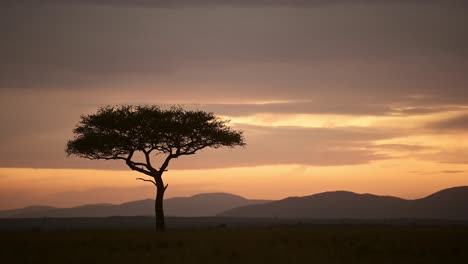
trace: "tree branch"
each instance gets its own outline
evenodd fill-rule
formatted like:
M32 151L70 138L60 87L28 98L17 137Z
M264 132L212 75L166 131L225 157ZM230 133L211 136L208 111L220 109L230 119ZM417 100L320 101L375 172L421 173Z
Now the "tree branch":
M168 167L170 161L174 156L171 150L171 152L166 158L164 162L161 167L160 166L159 173L163 174L162 173L165 171L167 171L167 167Z
M126 159L126 163L128 167L132 170L134 170L147 175L149 176L153 176L151 172L146 170L142 168L137 167L137 164L133 162L132 162L131 158L133 157L134 151L131 151L127 158Z
M103 157L99 159L110 160L126 160L126 158L124 157L119 156L116 156L112 157Z
M142 163L131 161L133 165L138 166L143 166L149 170L150 170L150 166L148 164L144 163Z
M157 172L157 170L153 167L151 163L150 154L153 149L151 149L148 151L147 151L143 149L142 152L143 152L145 156L146 164L145 164L147 169L152 172Z
M130 162L127 162L128 167L132 170L134 170L149 176L152 176L151 172L148 171L142 168L140 168L134 165Z
M148 151L144 150L140 150L144 153L145 157L146 163L132 161L131 159L133 156L134 151L126 158L127 164L132 170L136 170L145 174L152 176L154 176L154 173L158 173L158 170L153 167L151 163L150 154L153 149L151 149ZM145 168L147 169L145 170L142 168L138 168L137 166L141 166Z
M108 157L98 154L81 154L83 155L78 155L78 156L92 160L126 160L126 158L121 156L114 156Z
M186 155L190 155L194 154L198 151L210 146L214 144L207 143L202 145L201 145L197 147L196 147L189 151L181 152L179 150L179 154L178 152L177 157L180 156Z
M150 182L154 184L156 187L156 182L152 180L141 178L136 178L136 180L141 180L146 182Z

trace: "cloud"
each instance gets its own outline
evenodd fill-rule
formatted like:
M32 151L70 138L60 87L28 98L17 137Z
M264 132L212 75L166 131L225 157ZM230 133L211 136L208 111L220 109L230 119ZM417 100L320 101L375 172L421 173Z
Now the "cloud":
M442 170L440 171L410 171L410 173L412 173L422 175L440 175L441 173L444 174L461 174L466 172L462 170Z
M456 174L463 173L466 171L458 170L444 170L439 172L449 174Z
M414 152L426 150L431 149L431 147L423 146L419 145L403 144L378 144L380 145L375 145L376 149L388 150L392 150L410 152Z
M424 159L436 161L440 163L455 164L468 164L468 151L465 149L456 148L456 149L448 150L444 150L431 154L423 155L420 157Z
M444 120L441 120L436 122L430 123L427 127L431 129L447 131L467 131L468 129L468 114L463 114L465 115L462 115Z
M362 104L349 104L345 102L337 102L331 105L325 102L299 102L261 103L228 104L188 104L187 106L217 113L221 115L234 116L249 116L249 115L266 113L273 114L332 114L355 115L384 115L392 113L394 111L388 106L384 105Z
M196 155L188 157L182 157L172 162L170 169L199 169L286 164L296 164L322 166L363 164L376 160L388 158L384 155L376 153L372 141L395 137L402 134L380 129L368 128L363 129L357 128L338 128L334 129L318 128L286 127L281 128L252 126L243 125L237 128L244 129L248 147L230 150L226 149L203 151ZM0 167L64 168L128 169L123 163L116 161L92 161L76 158L67 158L64 151L66 136L52 135L44 138L30 137L23 137L23 141L14 141L14 144L5 144L0 147ZM160 162L161 157L156 155L154 165Z
M184 104L185 107L210 111L221 115L238 117L239 116L247 116L257 114L330 114L356 116L366 115L379 116L398 116L421 115L444 112L451 111L464 110L464 107L451 106L421 107L404 107L404 108L392 106L390 102L387 104L377 104L370 102L357 103L353 101L341 100L337 98L332 103L328 100L320 101L301 101L279 102L239 103L233 103L225 104L221 103L191 104Z
M412 107L407 107L392 109L392 114L401 115L421 115L434 113L441 112L463 110L467 108L463 106L419 106L413 107L415 106Z
M369 129L347 128L338 129L316 128L284 127L264 127L243 125L239 128L244 128L248 146L243 149L233 150L219 150L202 152L198 156L179 160L174 162L175 168L201 168L206 167L213 168L283 164L295 164L319 166L350 165L367 163L376 160L384 159L389 157L374 152L370 142L374 140L394 137L394 133L377 129Z

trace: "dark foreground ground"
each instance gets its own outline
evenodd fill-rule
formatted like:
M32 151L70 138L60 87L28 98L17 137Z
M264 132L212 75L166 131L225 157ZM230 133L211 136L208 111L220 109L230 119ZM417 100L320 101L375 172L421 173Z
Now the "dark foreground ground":
M157 233L147 229L112 228L108 229L41 229L0 231L0 263L7 263L206 263L346 263L464 263L468 258L468 225L434 222L406 223L317 223L296 223L264 224L269 221L264 220L263 224L251 225L221 225L210 227L204 226L180 228L174 228L165 233Z

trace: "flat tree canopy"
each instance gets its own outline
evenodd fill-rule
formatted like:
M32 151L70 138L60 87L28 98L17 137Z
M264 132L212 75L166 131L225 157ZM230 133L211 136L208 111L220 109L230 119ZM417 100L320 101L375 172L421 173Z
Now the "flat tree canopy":
M156 216L156 225L158 230L164 230L164 217L162 207L162 198L167 186L163 183L162 174L166 171L171 159L194 154L205 148L214 148L243 146L245 143L242 131L231 129L228 125L229 120L223 120L208 112L196 110L186 110L175 105L169 109L162 109L157 106L137 106L123 105L115 107L110 106L99 108L97 113L83 116L74 130L74 139L67 142L66 154L94 160L123 160L129 168L149 176L148 178L137 178L152 183L157 187L157 193L155 206ZM152 162L153 154L166 154L159 166L155 166ZM136 160L136 153L140 153L144 158L140 160ZM162 226L157 224L162 221Z

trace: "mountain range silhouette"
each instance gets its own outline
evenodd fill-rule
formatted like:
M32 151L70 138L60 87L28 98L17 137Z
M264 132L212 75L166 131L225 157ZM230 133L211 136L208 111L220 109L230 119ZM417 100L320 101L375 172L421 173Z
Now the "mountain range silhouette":
M301 197L291 197L277 201L261 200L250 200L236 195L225 193L214 193L200 194L189 197L168 198L165 202L166 216L191 217L214 216L222 217L265 218L340 219L431 219L468 220L468 186L463 186L442 190L421 199L409 200L388 196L381 196L369 194L357 194L352 192L342 191L327 192ZM32 206L19 209L0 211L0 218L29 218L52 217L98 217L121 216L149 216L154 215L154 200L148 199L115 205L109 204L98 204L86 205L69 208L58 208L47 206Z
M266 217L289 218L332 219L434 219L460 220L468 219L468 186L456 187L440 191L421 199L409 200L388 196L380 196L369 194L358 194L344 191L328 192L302 197L292 197L277 201L271 202L261 205L249 205L231 209L219 214L219 216L232 217Z

